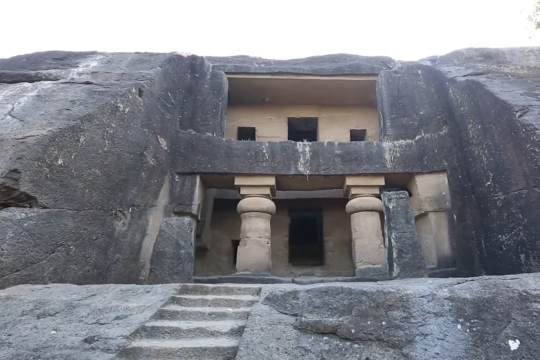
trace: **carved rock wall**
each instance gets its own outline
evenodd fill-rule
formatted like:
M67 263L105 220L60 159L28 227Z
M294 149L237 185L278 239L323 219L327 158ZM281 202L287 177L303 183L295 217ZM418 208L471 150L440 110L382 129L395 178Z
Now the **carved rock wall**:
M27 282L61 281L82 283L166 281L191 278L183 264L190 263L196 215L191 209L196 209L196 185L184 181L198 173L288 174L329 175L404 172L447 172L451 196L450 228L461 274L530 272L539 270L540 153L539 130L540 98L539 49L472 49L414 63L400 63L387 58L332 55L285 61L277 61L245 57L213 58L167 54L116 54L49 52L0 59L0 230L0 287ZM382 142L297 144L292 142L274 143L238 142L222 139L226 119L227 85L223 71L264 73L345 74L379 74L378 92ZM181 258L162 257L169 249L180 249ZM181 232L176 243L171 231Z

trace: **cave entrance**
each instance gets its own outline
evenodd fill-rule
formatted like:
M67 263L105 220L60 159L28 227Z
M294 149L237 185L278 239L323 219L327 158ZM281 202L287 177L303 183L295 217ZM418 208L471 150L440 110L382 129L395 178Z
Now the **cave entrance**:
M291 209L289 212L290 223L289 224L289 263L296 266L320 266L324 264L324 247L322 210L318 209Z
M200 277L227 276L243 276L251 271L241 271L237 269L248 262L270 264L270 269L259 274L267 273L277 277L345 277L354 275L351 241L350 217L346 211L346 206L349 200L344 190L344 177L336 175L291 176L285 175L275 177L275 191L265 196L259 195L270 186L263 184L269 181L267 176L259 175L244 178L234 175L204 174L201 178L205 191L196 240L195 276ZM267 216L259 216L266 208L256 209L239 213L238 207L242 199L264 197L273 203L275 210ZM246 241L239 241L244 233ZM240 183L240 189L234 183ZM245 235L249 231L250 239ZM242 184L249 181L251 185ZM257 241L264 237L265 241ZM247 245L257 245L250 248Z

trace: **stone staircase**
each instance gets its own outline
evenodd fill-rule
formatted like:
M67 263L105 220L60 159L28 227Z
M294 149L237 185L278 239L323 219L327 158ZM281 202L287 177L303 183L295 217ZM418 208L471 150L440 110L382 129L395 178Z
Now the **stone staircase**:
M195 359L200 360L235 359L239 342L252 306L259 301L260 287L236 285L217 285L187 284L181 286L177 295L173 296L154 314L152 318L130 335L130 343L117 355L117 359L141 360L174 359Z

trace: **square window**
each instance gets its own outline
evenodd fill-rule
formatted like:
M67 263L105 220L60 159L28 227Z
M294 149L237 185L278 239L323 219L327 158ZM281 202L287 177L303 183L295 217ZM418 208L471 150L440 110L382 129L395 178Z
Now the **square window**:
M317 141L318 125L318 118L314 117L289 117L288 120L288 140L299 142L305 142L303 141L312 142Z
M350 132L350 141L365 141L366 137L366 129L351 129Z
M250 141L255 141L256 139L256 128L254 127L238 127L237 130L237 140Z

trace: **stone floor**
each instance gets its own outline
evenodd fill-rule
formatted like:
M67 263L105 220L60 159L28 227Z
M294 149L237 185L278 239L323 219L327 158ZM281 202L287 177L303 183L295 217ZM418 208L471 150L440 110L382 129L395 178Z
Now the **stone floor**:
M114 285L23 285L0 290L0 360L77 360L132 359L209 358L246 360L321 359L431 359L538 359L540 350L540 273L484 277L435 279L427 278L372 282L335 282L306 285L288 283L252 285L226 284Z

